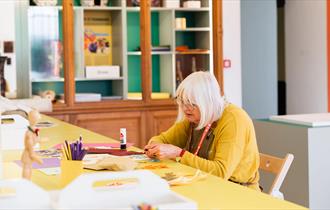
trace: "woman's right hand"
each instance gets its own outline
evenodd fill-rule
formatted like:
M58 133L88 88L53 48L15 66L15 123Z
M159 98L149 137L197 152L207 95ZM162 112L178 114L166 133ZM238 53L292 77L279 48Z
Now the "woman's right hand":
M146 153L147 156L151 158L164 159L174 159L177 157L179 157L182 150L182 149L178 147L171 144L153 143L149 143L151 144L146 145L144 149Z

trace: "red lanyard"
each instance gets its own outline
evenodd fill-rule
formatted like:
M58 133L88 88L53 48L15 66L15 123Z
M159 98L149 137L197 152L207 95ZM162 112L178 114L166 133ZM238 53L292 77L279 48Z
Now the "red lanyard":
M197 155L203 142L205 139L205 137L209 130L211 126L211 124L208 124L205 128L200 140L197 148L194 154L195 155Z

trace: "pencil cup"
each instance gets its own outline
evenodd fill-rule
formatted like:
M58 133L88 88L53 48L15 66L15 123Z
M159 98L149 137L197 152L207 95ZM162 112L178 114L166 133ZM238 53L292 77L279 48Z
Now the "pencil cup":
M82 174L83 170L83 163L82 161L70 160L61 160L61 172L60 177L61 187L65 187L67 185L77 177Z

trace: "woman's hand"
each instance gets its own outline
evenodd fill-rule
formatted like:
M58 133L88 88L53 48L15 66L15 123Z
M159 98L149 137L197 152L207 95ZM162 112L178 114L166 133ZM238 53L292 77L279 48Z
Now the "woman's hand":
M151 143L147 145L146 145L144 149L146 151L146 155L151 158L166 159L174 159L177 157L179 157L182 150L182 149L178 147L171 144L152 143Z

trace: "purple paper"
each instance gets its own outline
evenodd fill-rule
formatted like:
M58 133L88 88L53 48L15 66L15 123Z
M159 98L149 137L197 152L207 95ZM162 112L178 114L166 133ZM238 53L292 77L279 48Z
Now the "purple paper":
M42 159L43 163L41 165L35 162L32 164L32 168L35 169L45 168L60 167L60 159L56 158L44 158ZM17 161L13 161L20 166L22 166L22 164L21 160L15 160Z

